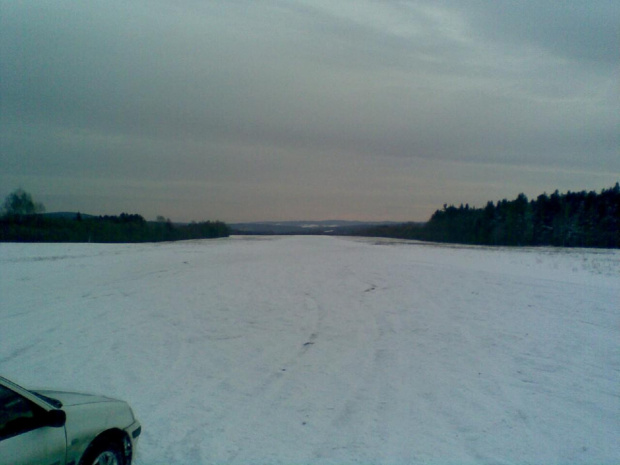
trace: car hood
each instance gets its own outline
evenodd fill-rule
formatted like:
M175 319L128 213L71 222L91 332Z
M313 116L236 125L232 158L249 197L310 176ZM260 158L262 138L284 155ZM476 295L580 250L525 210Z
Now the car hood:
M69 392L42 389L42 390L37 389L31 391L45 397L60 401L65 407L71 406L107 402L119 402L118 400L102 396L83 393Z

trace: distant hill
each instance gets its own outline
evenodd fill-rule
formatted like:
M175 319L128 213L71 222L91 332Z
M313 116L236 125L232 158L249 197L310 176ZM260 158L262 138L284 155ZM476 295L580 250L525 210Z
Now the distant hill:
M393 222L369 222L355 221L333 220L324 220L322 221L304 221L258 222L236 223L229 224L233 234L242 235L340 235L348 235L371 227L386 226L393 226L401 223Z

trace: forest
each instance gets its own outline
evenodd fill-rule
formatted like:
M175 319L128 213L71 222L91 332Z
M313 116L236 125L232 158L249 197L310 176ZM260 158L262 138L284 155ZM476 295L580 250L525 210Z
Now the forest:
M78 213L72 217L49 217L42 214L24 215L6 215L0 218L0 241L7 242L79 242L118 243L153 242L213 238L229 236L230 230L226 224L218 221L194 222L187 224L174 224L169 221L148 222L141 215L123 213L118 216L83 216Z
M141 242L153 242L226 237L230 235L230 228L225 223L217 221L195 222L187 224L174 224L168 219L160 217L154 222L148 222L141 215L123 213L117 216L101 216L83 215L79 213L53 214L44 214L45 208L41 203L35 202L30 194L22 189L17 189L6 197L0 219L0 242L95 242L100 243Z
M550 195L542 194L530 201L523 193L511 202L505 199L494 203L489 201L484 208L473 208L468 205L458 207L445 205L434 213L428 222L423 224L404 224L392 226L382 226L366 229L358 234L362 235L411 239L439 242L486 245L535 246L545 245L569 247L620 248L620 186L617 182L614 187L602 190L599 194L593 191L569 192L561 195L557 190Z
M543 194L531 200L521 193L513 200L489 201L484 208L448 205L436 211L426 223L412 223L392 224L346 231L351 235L411 239L440 242L483 245L588 247L607 248L620 248L620 184L616 183L614 187L597 192L589 191ZM123 213L118 216L95 216L76 214L61 216L43 215L44 206L33 201L30 195L19 188L6 198L4 205L4 213L0 218L0 242L154 242L224 237L231 235L231 227L220 221L193 222L188 224L175 224L161 217L155 222L146 221L141 215ZM311 231L320 234L331 233Z

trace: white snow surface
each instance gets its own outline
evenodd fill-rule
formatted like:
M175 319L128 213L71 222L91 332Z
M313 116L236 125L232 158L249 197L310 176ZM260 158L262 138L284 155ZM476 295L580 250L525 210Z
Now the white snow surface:
M143 425L136 464L619 464L620 458L620 252L609 250L463 247L400 241L301 236L256 238L246 237L172 243L127 245L79 244L0 244L0 374L28 386L94 392L128 400Z

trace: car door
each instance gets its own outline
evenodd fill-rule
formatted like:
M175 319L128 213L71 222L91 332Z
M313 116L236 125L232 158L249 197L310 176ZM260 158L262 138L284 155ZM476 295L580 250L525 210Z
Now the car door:
M0 386L0 465L65 465L66 453L66 443L65 428L44 426L46 414L45 410L19 394L4 386Z

